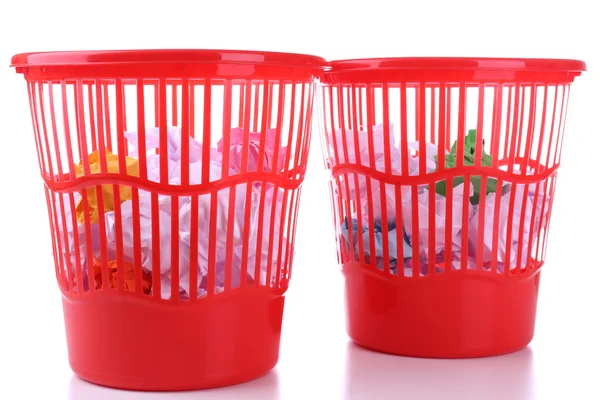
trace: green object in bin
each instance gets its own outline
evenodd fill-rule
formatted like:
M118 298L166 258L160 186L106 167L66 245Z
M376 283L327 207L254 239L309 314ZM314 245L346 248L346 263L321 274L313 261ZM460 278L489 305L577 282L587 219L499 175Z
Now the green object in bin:
M476 138L476 129L471 129L465 137L464 142L464 157L463 166L473 166L475 162ZM474 187L473 194L470 199L471 204L475 205L479 203L481 188L481 176L471 176L470 179ZM445 155L445 168L456 168L457 160L457 147L458 141L456 140L451 148L450 153ZM482 145L481 166L492 166L492 156L486 153L484 149L485 142L482 138ZM495 178L488 178L486 182L486 195L496 191L497 181ZM446 196L446 181L441 181L436 183L436 193ZM464 176L453 178L453 188L464 182ZM437 165L438 159L437 155L434 157Z

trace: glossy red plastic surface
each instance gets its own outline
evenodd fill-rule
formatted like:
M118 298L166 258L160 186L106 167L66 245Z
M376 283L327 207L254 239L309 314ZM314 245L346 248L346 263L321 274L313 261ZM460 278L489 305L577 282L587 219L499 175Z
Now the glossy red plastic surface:
M483 58L452 57L416 57L412 58L381 58L338 60L330 62L331 73L327 75L327 81L340 84L345 83L349 84L368 83L399 82L399 75L404 82L414 82L423 81L455 83L464 82L478 83L493 82L499 83L530 82L556 82L571 81L587 68L585 63L579 60L555 59Z
M57 281L61 290L70 365L77 375L96 384L135 390L189 390L236 384L264 375L277 363L285 292L291 277L298 207L310 144L312 107L316 82L326 65L319 57L292 54L225 50L145 50L133 51L32 53L13 56L13 65L26 79L39 166L45 189ZM180 141L180 174L172 181L170 160L172 140ZM131 155L125 132L138 132L139 155ZM148 137L148 128L157 128L159 145L150 152ZM222 161L217 171L210 161L220 143ZM104 216L110 206L115 221L110 236ZM167 138L167 127L180 128L182 138ZM177 204L191 204L188 222ZM122 201L131 200L131 215L126 218ZM91 213L89 196L96 198L97 206ZM180 239L182 228L189 236L186 243ZM190 274L179 276L184 262ZM165 204L172 218L164 221ZM128 156L135 157L135 168L131 169ZM200 168L191 170L193 156ZM149 207L141 208L142 194ZM238 169L231 168L235 156Z
M253 288L245 292L234 291L189 304L163 304L129 296L99 294L84 300L62 297L71 368L77 375L91 382L126 389L159 391L210 388L248 381L264 375L276 365L278 359L284 297L264 288Z
M347 332L354 341L364 347L381 352L410 356L444 358L461 358L491 356L512 352L524 347L533 339L540 275L540 270L516 280L491 279L485 275L467 274L441 274L430 279L405 279L394 280L368 270L357 263L348 262L344 265Z
M162 49L160 50L131 50L38 52L18 54L12 57L11 66L18 67L51 66L51 65L64 66L90 65L95 64L105 65L110 64L134 64L139 65L144 64L167 63L172 64L177 63L192 64L196 63L245 64L257 65L262 64L316 68L323 68L326 60L316 56L300 54L262 51L234 50L208 49Z
M559 59L495 58L482 57L478 58L460 57L403 57L401 58L379 58L338 60L329 63L333 71L332 76L343 71L356 70L371 70L379 72L383 69L408 70L412 69L423 70L437 69L447 73L454 70L482 71L521 71L525 70L532 71L547 71L580 72L586 69L585 62L578 60Z
M527 345L533 338L541 270L544 261L571 84L585 68L583 61L567 60L462 58L385 58L332 61L324 76L318 106L325 167L331 171L330 190L339 261L345 278L347 333L357 344L381 352L419 357L456 358L491 356L515 351ZM473 188L476 177L484 188L477 197L451 183L459 176ZM465 151L468 131L476 131L468 164ZM490 157L484 162L476 156L484 152ZM495 188L490 192L485 185L493 180ZM456 158L445 159L454 150Z
M327 65L323 58L309 55L289 53L256 51L185 49L165 50L81 51L24 53L13 56L11 66L15 67L17 72L23 72L28 79L99 78L156 78L160 76L167 78L229 77L234 78L270 79L276 76L280 79L297 80L308 71L322 71Z

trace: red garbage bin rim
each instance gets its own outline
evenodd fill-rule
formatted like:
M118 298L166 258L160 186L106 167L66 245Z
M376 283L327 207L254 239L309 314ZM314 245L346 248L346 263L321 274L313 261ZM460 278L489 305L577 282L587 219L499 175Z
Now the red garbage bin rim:
M144 64L151 63L228 64L260 64L322 69L327 67L326 60L317 56L304 54L266 51L207 49L148 49L146 50L88 50L22 53L14 55L11 60L11 67L75 66L92 65Z
M334 60L329 62L330 68L325 74L363 70L395 69L402 70L442 70L501 71L546 71L569 72L581 72L586 71L586 65L583 61L572 59L530 58L503 58L481 57L389 57L387 58L363 58Z

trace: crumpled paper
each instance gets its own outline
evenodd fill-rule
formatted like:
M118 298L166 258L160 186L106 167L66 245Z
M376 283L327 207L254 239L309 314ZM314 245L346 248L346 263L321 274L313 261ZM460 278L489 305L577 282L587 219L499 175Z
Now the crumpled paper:
M383 218L383 209L381 191L381 187L384 183L376 179L371 179L371 189L373 216L375 222L381 222ZM396 186L391 184L385 184L384 191L384 196L388 220L388 224L393 222L397 214L396 191ZM409 151L407 156L408 176L415 176L419 175L420 162L418 152L420 147L418 142L411 142L407 144ZM437 146L427 142L425 147L426 167L426 173L433 173L436 169L436 163L434 158L437 154ZM405 185L401 187L402 204L403 210L408 205L410 208L412 193L411 186ZM364 221L369 221L368 203L363 201L362 208ZM419 199L421 199L421 194L426 193L427 184L418 186ZM400 167L395 170L391 172L396 175L402 175L402 171Z
M360 155L360 164L381 172L385 172L385 133L383 124L373 126L373 152L375 165L371 168L370 159L368 137L368 132L358 131L358 141L355 148L354 132L346 129L346 138L348 157L344 155L343 137L341 129L335 130L336 145L340 164L347 163L354 164L358 162L357 152ZM368 191L367 178L361 174L344 174L339 177L340 181L339 191L344 200L361 201L362 217L367 223L369 221L368 204L367 199ZM388 219L388 223L392 223L395 218L397 207L395 185L389 184L374 178L370 178L370 193L373 199L371 203L374 221L382 222L381 185L385 185L384 190L384 195ZM395 175L403 175L401 160L402 156L401 149L397 146L393 124L389 125L390 155L390 169L388 173ZM404 175L413 176L419 175L419 142L409 142L408 147L407 161L408 171ZM425 146L426 168L425 173L433 173L436 169L437 146L427 142ZM402 188L403 200L410 195L409 186ZM330 134L330 153L333 160L333 140Z
M426 158L425 163L426 169L425 173L431 173L436 171L437 167L436 158L438 154L438 146L434 144L430 143L425 143L425 156ZM420 151L420 145L418 141L407 143L408 148L412 150L411 155L409 158L409 175L412 176L419 175L419 169L420 165L418 152ZM448 154L447 150L444 154Z
M358 163L358 155L360 158L360 164L364 166L370 166L370 160L368 136L368 131L357 131L358 142L355 141L355 135L353 130L347 129L344 132L340 129L335 129L335 144L340 164L348 163L353 164ZM374 157L377 169L383 172L385 165L385 133L383 124L372 126ZM390 154L390 159L393 171L400 168L400 151L396 144L394 129L394 125L390 124L389 128ZM331 133L329 139L331 157L335 162L334 147L334 140ZM347 148L348 157L345 156L344 149ZM345 132L346 147L344 147L344 134Z
M523 268L531 256L533 248L529 247L536 242L541 222L545 222L546 216L541 214L543 208L546 215L549 207L549 196L545 195L544 182L541 182L536 195L536 183L530 184L526 193L524 184L511 184L508 190L501 196L498 223L497 261L499 270L503 271L507 261L506 256L510 247L509 267L512 271L516 267L519 250L521 254L519 268ZM485 198L485 204L480 204L469 223L469 242L471 249L471 254L475 254L477 247L477 242L479 234L479 213L484 212L483 243L482 261L486 263L492 261L493 236L496 199L496 193L489 193ZM515 190L512 221L509 217L511 190ZM519 234L521 226L521 219L524 213L522 242L519 241ZM511 237L507 239L507 234L509 223L511 227ZM529 240L530 231L532 235L532 244ZM525 205L523 208L523 200L525 200Z
M358 131L358 142L355 141L354 130L345 129L346 146L348 157L344 153L343 131L340 129L335 129L335 147L337 150L340 164L348 163L353 164L358 163L358 157L360 157L360 165L370 167L370 160L368 136L368 131ZM367 191L366 178L362 175L358 175L358 186L356 186L354 174L340 176L341 184L340 190L343 199L357 200L366 196ZM385 146L384 148L385 134L382 123L372 127L373 135L373 142L375 169L381 172L385 172ZM391 173L397 174L401 173L400 165L401 155L396 143L393 124L390 124L389 131ZM335 163L334 143L332 135L330 133L329 142L330 146L329 153ZM348 185L349 193L349 198L346 192L346 185Z
M446 201L452 201L452 218L450 227L451 231L452 243L451 247L452 251L460 251L462 240L462 227L464 191L464 183L453 188L452 193L452 197L444 197L435 192L435 202L433 206L435 211L434 218L434 232L430 232L429 227L429 200L430 194L429 190L424 190L419 193L417 197L418 222L419 226L419 247L421 257L429 258L429 236L435 233L435 245L434 254L440 253L445 247L445 233L447 228L446 211ZM412 244L413 221L412 206L413 203L408 189L407 194L403 199L402 210L402 215L405 229ZM468 202L467 214L469 219L473 216L473 206ZM469 182L469 197L473 192L473 186Z
M61 254L65 269L71 268L73 275L73 280L72 285L75 292L79 291L78 285L76 277L78 258L80 263L82 273L84 290L88 289L87 274L88 262L87 264L88 255L87 238L84 224L75 220L75 225L73 225L73 216L75 213L75 208L71 208L70 197L70 193L54 194L55 201L58 235L59 235ZM90 232L90 249L92 256L100 257L100 237L99 224L89 224ZM72 192L74 204L78 204L81 200L82 196L79 192ZM61 196L63 201L65 221L63 225L63 212L61 209L60 202ZM77 237L78 249L75 248L76 244L75 237ZM66 269L64 272L66 280L67 274ZM65 242L65 233L67 234L66 243Z
M215 274L219 274L219 266L223 267L226 258L228 227L230 187L218 191L216 209L211 210L211 198L209 194L198 196L198 243L197 247L198 285L202 283L202 278L208 276L208 268L209 242L211 235L215 235ZM258 210L258 189L251 185L249 189L247 184L241 184L234 187L235 194L233 231L231 247L234 254L244 246L245 214L246 207L250 207L250 217L248 229L248 240L251 244L256 235ZM190 263L191 231L191 219L192 215L191 201L186 201L179 211L179 231L181 243L179 268L180 276L180 287L183 292L189 293L190 283L189 267ZM216 228L214 233L210 233L210 212L216 212ZM220 167L210 170L217 176L220 180ZM246 204L247 189L251 191L250 204ZM250 246L249 251L250 256L254 249ZM164 279L170 283L170 276Z
M209 235L216 235L216 247L226 249L229 207L230 188L225 188L218 191L217 196L217 203L212 206L217 208L211 209L211 195L207 194L199 196L198 201L198 226L200 234L208 240ZM242 243L245 219L245 209L250 206L250 238L255 234L258 209L258 200L259 192L257 188L251 185L243 184L234 185L235 197L235 209L233 227L233 247L239 247ZM189 232L191 213L191 202L186 202L180 209L179 219L181 232ZM216 232L210 232L209 227L210 214L215 212L217 213L216 222ZM220 179L221 168L211 168L211 179ZM246 204L247 190L251 190L250 199L250 204Z
M287 147L280 147L275 161L275 153L277 137L277 129L267 129L265 136L263 163L264 171L273 171L280 172L285 166L285 162ZM242 163L243 141L244 132L242 128L233 128L230 135L229 164L231 169L236 173L240 173L242 169ZM260 157L261 133L249 132L248 143L247 166L247 172L257 171ZM217 149L219 153L223 153L224 140L222 138L217 144Z
M182 195L179 199L178 211L179 227L179 278L180 296L187 297L190 291L190 258L191 197ZM171 196L159 195L161 227L161 298L171 299ZM208 274L208 256L211 204L211 194L198 195L198 212L197 283L199 297L206 293L200 287L204 277ZM221 154L211 146L209 163L202 163L202 144L190 137L189 142L189 184L200 184L203 165L208 165L211 182L220 180L222 171ZM227 234L227 220L229 212L229 187L218 191L216 209L217 214L216 223L216 261L224 258ZM169 127L167 131L168 152L169 184L181 185L181 130L177 127ZM246 194L246 185L237 185L236 191L233 244L234 248L241 245L243 234L244 213ZM149 180L160 181L160 154L151 154L147 157ZM147 246L141 246L149 256L144 258L143 267L151 269L152 262L152 248L151 215L147 214ZM146 150L154 150L159 147L160 130L156 128L146 129ZM129 132L125 134L131 145L130 155L138 156L138 132ZM256 221L256 204L251 209L250 238L254 234ZM251 188L254 192L251 196L251 201L255 202L257 189ZM140 218L145 219L146 215L141 213ZM229 175L236 173L230 168ZM140 202L145 197L140 196Z
M97 194L96 187L93 186L86 189L89 222L94 223L98 222L99 215ZM104 212L106 212L114 210L114 196L112 184L105 184L101 186L102 190L103 208ZM88 156L90 175L101 173L101 167L99 151L95 151ZM119 173L118 156L105 149L107 168L107 173ZM138 160L130 157L125 157L127 174L131 176L138 176ZM80 223L84 223L86 218L84 212L85 212L83 200L81 200L77 203L76 210L77 218ZM121 202L131 199L131 188L127 186L119 186L119 193ZM85 175L83 158L75 168L76 177L79 178Z
M287 255L289 265L292 255L287 253L290 244L286 236L286 232L282 232L281 216L288 204L283 204L284 190L280 188L276 191L272 184L266 184L262 224L262 238L254 235L250 243L248 255L248 274L253 279L258 258L260 257L260 285L267 285L267 272L269 264L269 239L273 241L270 261L271 267L271 278L268 284L272 286L276 284L277 271L276 271L278 263L281 263L280 280L285 279L284 263ZM241 265L243 258L243 248L239 247L234 250L235 265ZM274 217L274 224L272 233L270 224L272 214ZM260 249L257 253L258 240L261 240ZM273 215L272 212L272 206L275 202L275 209ZM281 254L279 251L279 245L281 239ZM257 203L261 200L259 196Z
M182 130L178 127L168 127L166 131L167 135L167 154L169 159L176 161L181 160L182 154ZM146 128L145 133L145 139L146 151L151 153L160 147L160 128L157 127L153 128ZM189 162L193 163L201 159L202 151L202 144L190 136L189 139ZM125 138L131 143L130 156L139 158L139 134L135 131L129 131L124 133ZM150 154L154 156L159 154Z
M85 253L86 249L85 242L85 227L75 219L75 228L73 222L73 215L76 211L70 207L70 193L55 193L54 195L59 234L61 240L64 262L71 265L73 273L75 272L76 264L77 251L79 251L80 262L85 261ZM78 204L82 198L79 192L73 192L74 204ZM63 212L60 206L60 200L61 196L64 207L64 212L65 224L63 224ZM75 245L75 235L77 235L79 244L79 248L76 252ZM64 233L67 232L67 243L64 243ZM77 229L80 225L82 229ZM68 251L69 257L66 256Z
M166 132L167 134L167 154L168 176L170 184L181 184L182 136L181 128L177 127L168 127ZM146 158L148 179L155 182L160 182L160 159L161 155L155 152L160 148L160 128L147 128L145 132L145 141L147 156ZM190 184L196 184L200 183L202 160L203 145L190 135L189 142L190 182ZM139 139L137 131L128 131L123 134L130 144L130 157L139 157ZM211 147L210 150L210 160L221 162L221 155L217 150ZM196 167L193 171L192 167Z
M260 253L260 284L266 285L269 239L273 237L271 284L275 283L277 261L283 263L290 244L279 227L284 189L280 189L275 193L273 184L266 184L262 242L257 254L258 212L262 183L256 181L252 184L242 183L222 188L217 192L216 203L211 208L211 193L198 196L198 261L197 288L199 297L205 295L208 288L208 255L209 239L215 236L215 292L221 292L225 283L225 268L231 268L232 287L237 287L244 278L248 284L255 283L253 279L257 258ZM116 221L116 211L109 201L105 201L104 221L106 230L106 257L109 269L109 281L112 289L118 287L117 244L117 223L121 224L122 259L126 290L135 290L133 268L135 257L134 238L139 234L139 247L145 294L152 294L152 269L155 255L153 250L152 195L147 190L138 189L139 233L134 231L132 188L121 194L122 203L116 207L120 213L120 221ZM179 238L173 238L171 234L172 212L172 196L158 194L158 226L160 249L158 249L162 299L171 299L172 250L173 240L179 241L179 294L181 298L189 298L190 288L191 196L178 196ZM89 258L94 272L92 284L97 288L102 287L101 238L98 212L88 221L91 235L88 241L85 234L85 218L74 225L68 194L63 194L64 201L66 224L62 225L62 215L59 209L59 229L61 240L66 230L68 242L63 245L63 259L76 273L76 261L79 256L85 281ZM190 137L189 174L191 184L201 184L202 167L207 165L211 182L220 180L223 169L221 151L210 148L210 161L202 160L202 144ZM181 129L171 126L167 131L167 160L169 185L181 185ZM160 129L148 128L145 133L148 180L160 182L160 154L156 154L160 139ZM265 145L265 169L284 169L286 148L280 147L278 158L274 159L276 130L268 130ZM126 132L125 135L130 144L129 153L130 157L126 157L129 175L138 176L138 166L138 136L137 132ZM235 190L231 251L232 265L226 266L230 190ZM242 130L235 127L232 133L230 153L240 155ZM106 151L109 172L118 172L118 156ZM233 175L239 172L241 157L232 156L228 174ZM258 152L249 157L249 171L256 170L258 162ZM260 145L260 135L252 133L250 146L257 150ZM240 277L243 254L248 262L248 275ZM270 229L272 202L276 202L274 230ZM210 213L216 213L215 232L210 232ZM90 154L90 163L99 162L99 153ZM75 204L81 203L81 195L74 193ZM248 230L248 244L244 243L244 229ZM74 237L79 238L79 248L75 249ZM245 218L247 209L249 213L248 227ZM90 169L93 174L96 168L93 163ZM250 190L249 204L245 198ZM280 236L282 241L281 253L279 249ZM282 269L281 280L287 272ZM59 197L55 197L59 208ZM83 289L87 290L87 280ZM248 246L246 254L242 251Z
M152 218L151 197L149 193L140 190L139 201L140 250L142 263L142 267L148 271L152 271L153 260ZM134 263L135 247L134 216L133 212L134 206L132 200L128 200L120 205L123 254L125 262ZM160 244L160 261L159 261L161 273L169 272L171 263L171 219L170 212L165 211L159 207L158 212L159 219L158 220ZM106 228L106 240L109 257L116 257L117 245L117 237L115 215L114 211L105 214Z
M429 236L435 233L434 250L436 271L444 270L446 229L450 229L452 241L450 248L453 269L460 269L462 252L466 252L467 269L475 269L479 212L485 212L483 268L490 269L494 209L496 196L495 179L489 178L485 189L488 193L484 205L479 205L475 185L481 184L481 177L473 177L468 183L468 202L464 197L464 181L454 181L451 195L446 192L445 180L435 185L434 232L429 232L429 212L430 184L421 184L416 187L417 198L413 200L413 185L404 185L399 188L402 198L402 224L407 247L416 246L412 237L413 221L412 208L416 205L419 222L419 260L412 259L412 250L404 262L405 275L410 276L413 263L418 262L421 274L426 273L430 255ZM348 220L342 223L341 232L347 244L349 232L353 231L355 248L354 257L359 259L357 239L362 233L366 260L375 256L377 266L382 270L381 222L387 220L390 238L390 266L395 269L397 262L391 248L395 243L395 229L399 215L396 200L397 185L385 183L375 178L370 178L371 194L367 192L365 175L359 175L359 186L354 188L354 174L342 175L341 197L346 199L344 180L348 178L351 190L350 199L355 201L360 200L359 211L365 227L358 229L355 217L350 226ZM521 268L525 266L531 252L529 238L531 232L533 244L537 241L538 228L547 216L540 216L542 207L548 211L550 198L544 192L544 182L540 182L539 192L534 194L536 183L530 184L528 192L524 194L524 185L503 184L501 195L498 255L498 269L503 270L507 252L510 248L510 269L515 268L518 252L521 251ZM413 176L419 174L420 157L425 157L426 174L437 171L438 146L425 142L425 154L418 154L420 147L418 142L408 143L408 170L404 175ZM359 132L359 149L362 164L383 172L383 129L374 129L374 152L379 163L375 167L370 167L368 157L368 144L365 132ZM341 163L353 163L357 161L352 132L348 131L347 143L348 157L343 156L344 143L337 143ZM465 140L465 166L474 164L473 154L477 137L475 130L470 130ZM512 223L512 237L507 241L508 211L511 186L516 190ZM463 214L464 204L467 204L468 236L468 248L462 248ZM372 223L375 227L376 254L370 256L368 227ZM456 142L451 152L445 151L445 162L450 169L455 159ZM452 215L451 221L446 221L446 201L451 201ZM491 156L484 151L482 165L491 167ZM524 212L525 218L522 238L519 242L520 220ZM535 218L533 225L534 231L530 232L534 203L536 203ZM392 147L392 160L396 159L401 151ZM403 174L399 166L392 174ZM341 140L341 131L337 130L336 139ZM515 174L522 174L516 167ZM393 126L389 131L393 136ZM444 193L439 193L442 185ZM381 185L385 186L382 194ZM479 186L477 190L485 190ZM373 221L369 221L372 213Z

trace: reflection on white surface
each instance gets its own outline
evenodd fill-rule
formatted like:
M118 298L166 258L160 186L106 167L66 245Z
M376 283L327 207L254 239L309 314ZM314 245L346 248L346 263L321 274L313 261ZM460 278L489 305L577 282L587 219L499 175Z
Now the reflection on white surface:
M518 352L502 356L474 359L445 360L403 357L379 353L361 348L352 342L347 343L344 399L358 400L363 399L485 399L505 399L518 400L535 398L533 360L533 351L528 347Z
M179 392L139 392L113 389L104 387L89 383L73 375L69 384L69 400L130 400L134 399L145 400L171 399L178 400L201 399L255 399L266 400L279 399L279 378L276 368L266 375L258 379L242 384L210 390Z

